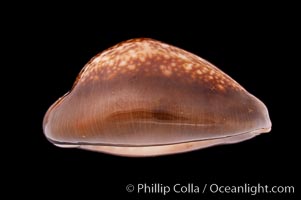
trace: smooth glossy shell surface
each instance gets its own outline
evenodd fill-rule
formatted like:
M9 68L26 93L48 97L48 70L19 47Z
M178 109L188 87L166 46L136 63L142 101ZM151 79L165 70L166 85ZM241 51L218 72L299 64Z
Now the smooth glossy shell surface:
M57 146L66 147L74 147L126 156L148 156L178 153L220 144L239 142L253 137L261 133L270 131L271 125L267 109L261 101L249 93L231 78L209 62L184 50L155 40L142 38L125 41L97 55L88 62L79 75L71 91L61 98L50 107L44 118L43 126L46 137Z

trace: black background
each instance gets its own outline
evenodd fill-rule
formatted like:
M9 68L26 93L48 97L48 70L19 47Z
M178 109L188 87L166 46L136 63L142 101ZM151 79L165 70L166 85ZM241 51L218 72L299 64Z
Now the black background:
M109 15L84 18L80 11L64 15L65 9L46 12L40 10L19 20L25 27L17 25L13 35L14 60L22 62L14 70L18 71L14 78L21 80L19 86L13 90L19 102L13 108L19 113L10 117L19 123L10 124L15 145L7 148L11 153L8 163L11 178L7 184L22 194L31 197L80 197L102 199L106 195L122 195L122 198L139 199L151 196L146 194L127 193L125 189L126 184L148 183L160 183L168 185L193 183L199 185L214 183L222 185L260 184L277 185L294 185L296 193L300 166L297 162L301 158L297 150L298 142L296 138L299 133L298 128L298 109L295 105L298 91L298 75L295 71L299 64L293 60L298 56L294 48L297 44L294 18L293 14L284 19L282 14L272 9L262 8L245 14L244 10L230 17L221 16L216 18L192 12L193 16L184 18L182 14L177 13L158 19L148 19L141 11L129 19L122 16L115 20L108 21ZM43 135L42 122L44 115L50 105L69 90L82 67L96 54L122 41L139 37L150 37L182 48L206 59L220 68L267 105L273 126L271 132L241 143L214 147L182 154L159 157L143 158L126 158L75 149L64 149L53 146ZM197 199L222 198L222 194L179 194L176 198L193 198ZM276 194L272 195L258 195L255 199L263 199L267 197L286 199L297 196L288 194ZM224 195L230 197L245 198L251 195ZM160 199L164 198L160 193L153 197Z

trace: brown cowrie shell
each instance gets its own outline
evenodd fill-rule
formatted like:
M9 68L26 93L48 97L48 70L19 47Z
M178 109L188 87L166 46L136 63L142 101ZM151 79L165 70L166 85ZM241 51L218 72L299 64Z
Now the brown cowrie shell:
M235 143L249 139L261 133L270 132L271 124L267 109L263 103L247 91L231 78L209 62L193 54L179 48L151 39L141 38L126 41L116 45L92 58L85 66L74 83L72 90L54 103L49 109L44 117L43 126L44 132L49 141L60 147L74 147L123 156L152 156L179 153L221 144Z

